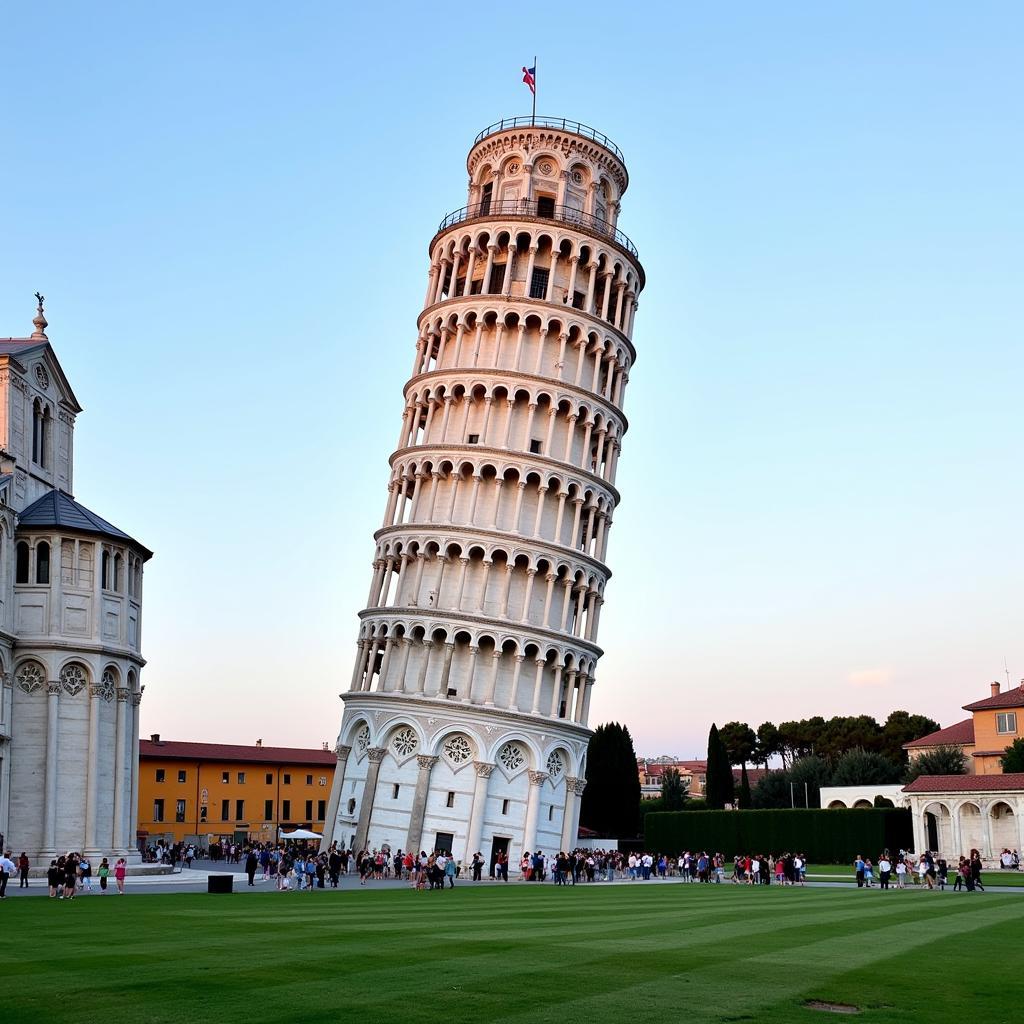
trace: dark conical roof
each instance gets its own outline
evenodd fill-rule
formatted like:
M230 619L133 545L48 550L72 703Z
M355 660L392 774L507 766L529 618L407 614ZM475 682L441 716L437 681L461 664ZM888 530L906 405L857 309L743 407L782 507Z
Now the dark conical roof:
M18 517L18 527L34 528L53 527L109 537L131 544L142 551L147 560L153 553L130 536L97 515L64 492L54 489L45 494L23 510Z

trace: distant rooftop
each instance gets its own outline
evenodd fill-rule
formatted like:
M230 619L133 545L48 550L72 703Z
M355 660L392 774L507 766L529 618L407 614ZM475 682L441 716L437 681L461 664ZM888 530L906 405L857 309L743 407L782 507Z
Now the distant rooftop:
M133 545L141 550L147 559L152 557L152 552L130 536L97 515L64 492L54 489L45 494L22 511L18 518L19 527L38 528L53 527L110 537Z

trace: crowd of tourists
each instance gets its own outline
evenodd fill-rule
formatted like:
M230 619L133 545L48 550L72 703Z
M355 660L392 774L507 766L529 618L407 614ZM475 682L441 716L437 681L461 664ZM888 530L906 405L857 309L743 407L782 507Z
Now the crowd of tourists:
M985 891L981 876L983 866L979 851L973 848L968 856L960 856L955 869L944 858L928 850L917 856L901 849L897 855L890 855L889 851L884 851L875 862L858 854L853 865L858 887L873 888L876 882L875 874L877 869L877 884L880 889L903 889L915 884L923 890L944 890L949 882L950 870L954 871L953 890Z

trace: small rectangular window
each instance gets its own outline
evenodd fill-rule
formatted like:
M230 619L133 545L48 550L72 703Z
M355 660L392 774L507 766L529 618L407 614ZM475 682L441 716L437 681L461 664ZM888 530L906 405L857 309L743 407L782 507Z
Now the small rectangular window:
M537 216L550 218L555 216L555 197L542 195L537 197Z
M269 785L273 784L273 773L268 772L265 776L265 784Z
M176 801L175 821L179 823L184 823L186 814L186 801L182 799Z
M553 820L554 809L554 805L550 805L549 807L548 820L549 822Z
M470 444L475 445L479 443L479 434L475 433L472 433L468 435L467 443Z
M400 785L396 782L393 786L392 795L392 799L398 799L400 790Z
M273 818L273 800L265 800L264 815L264 819L271 822Z
M1009 734L1016 733L1017 729L1016 712L1005 712L1003 713L998 713L996 717L997 721L997 733L1002 734Z
M244 819L244 800L236 800L236 810L235 817L236 821L240 821Z
M237 772L237 782L240 784L244 784L246 780L246 772Z
M572 304L574 308L582 310L584 308L585 298L585 293L577 291L574 291Z
M285 821L290 820L291 816L290 800L282 800L282 817Z
M313 785L313 774L306 774L306 785L309 786Z
M221 804L221 820L226 822L229 818L230 812L230 799L222 799Z
M155 780L157 783L161 783L165 782L165 769L155 769Z
M229 783L230 779L230 773L226 771L221 773L221 779L223 784Z
M453 809L455 801L455 794L452 790L447 793L447 797L446 806Z
M187 774L186 770L178 770L178 783L185 783L187 780Z
M313 803L310 799L305 802L305 819L312 821L312 816Z
M490 294L496 294L500 293L504 283L505 267L505 263L493 265L487 291Z
M206 822L208 818L208 809L205 805L200 808L200 822Z
M287 785L291 785L291 776L288 772L283 775L283 783Z
M541 454L542 441L538 439L531 439L529 449L531 454Z
M509 810L509 800L505 798L502 802L502 809L501 811L502 815L507 815Z
M317 800L317 821L324 821L326 814L326 800Z
M530 291L529 293L531 298L543 299L546 297L549 279L549 269L538 268L533 271L530 283Z
M155 799L153 806L153 822L163 822L164 818L164 799Z

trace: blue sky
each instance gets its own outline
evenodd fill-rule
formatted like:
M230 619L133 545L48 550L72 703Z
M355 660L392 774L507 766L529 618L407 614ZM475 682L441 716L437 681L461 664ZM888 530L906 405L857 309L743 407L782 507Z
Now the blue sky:
M538 54L539 113L576 118L607 133L624 150L632 178L619 223L639 248L649 283L639 302L616 522L592 721L625 720L641 753L700 754L711 720L761 720L910 708L949 723L995 679L1024 677L1021 518L1022 243L1021 10L1019 4L881 3L591 4L584 18L525 2L513 18L471 10L317 3L39 4L9 11L3 41L0 335L28 333L36 288L48 295L49 335L86 411L77 422L76 496L157 551L145 578L143 732L193 739L312 745L335 737L373 551L427 274L426 246L443 215L465 203L465 152L481 127L530 108L518 68Z

